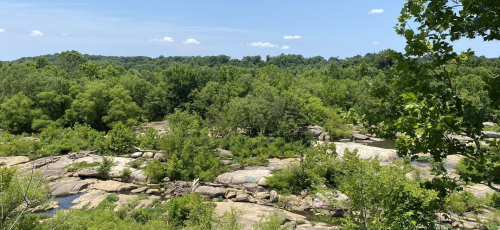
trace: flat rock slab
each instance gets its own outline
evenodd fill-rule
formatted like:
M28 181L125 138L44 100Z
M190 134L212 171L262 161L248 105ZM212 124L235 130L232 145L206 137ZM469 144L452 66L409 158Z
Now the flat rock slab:
M0 157L0 162L4 162L1 164L3 164L8 167L20 164L25 163L29 161L29 158L25 156L14 156L10 157Z
M249 230L253 229L252 226L260 217L258 216L263 215L268 216L270 213L278 211L280 218L285 219L285 218L292 221L302 220L307 223L306 217L286 211L282 211L276 208L268 206L260 205L252 203L228 202L217 202L216 210L215 210L218 215L223 215L225 211L230 211L231 207L235 207L243 212L241 217L238 220L238 222L244 225L244 229ZM316 229L315 227L311 229ZM331 227L327 229L332 229Z
M104 181L98 181L91 186L91 189L94 189L103 191L108 192L117 192L118 190L122 188L127 187L127 183L120 182L111 180L108 180ZM131 187L130 191L132 189Z
M265 169L253 169L251 170L240 170L228 173L225 173L220 175L216 178L216 182L220 183L227 184L239 185L247 183L257 183L261 178L270 176L271 174L271 170Z
M358 140L366 140L370 139L370 137L362 134L356 133L354 133L352 134L353 138L354 138Z
M353 151L358 148L358 154L360 158L364 159L373 158L378 156L380 162L384 163L388 163L395 160L399 159L396 153L396 150L391 149L387 149L369 146L364 145L356 143L340 142L335 142L337 152L339 157L343 157L345 149L348 149L349 151Z
M89 186L89 182L85 181L81 180L83 181L66 181L55 183L50 186L50 190L51 195L56 197L70 195L78 194L80 191L88 187Z
M94 190L87 193L72 201L72 203L77 205L72 206L72 208L76 209L80 209L86 206L87 206L87 210L88 209L95 207L105 199L111 193L107 193L103 191Z

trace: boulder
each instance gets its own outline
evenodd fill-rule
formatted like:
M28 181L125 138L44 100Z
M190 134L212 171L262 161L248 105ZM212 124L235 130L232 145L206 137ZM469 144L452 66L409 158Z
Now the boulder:
M328 133L326 136L325 134L324 141L330 141L331 139L331 137Z
M51 201L47 204L45 204L37 206L30 211L33 213L43 211L51 210L56 209L58 209L60 205L57 201Z
M391 149L387 149L369 146L357 143L349 142L335 142L336 148L337 153L339 158L343 156L346 148L350 151L358 150L358 154L360 158L364 159L373 158L378 156L381 163L386 163L400 158L396 155L396 150Z
M233 191L228 191L226 195L225 194L226 199L231 199L236 197L237 195L237 193Z
M107 180L105 181L101 180L93 184L92 187L94 189L103 191L108 192L117 192L119 188L123 186L124 184L124 183L116 181L111 180Z
M225 150L220 148L218 148L218 152L219 151L221 156L233 156L233 155L229 150Z
M269 199L270 197L270 193L268 192L260 192L256 194L255 197L255 198L263 200L261 199Z
M145 175L144 171L140 170L132 172L132 173L128 181L129 182L136 184L143 185L143 184L147 184L148 180L147 176Z
M225 191L219 188L207 186L200 186L195 189L195 193L212 198L222 197L225 195Z
M361 140L367 140L371 138L367 136L362 134L357 133L353 133L352 136L354 139Z
M137 188L137 185L130 183L126 183L122 184L119 188L118 186L117 192L123 192L132 190Z
M158 194L159 193L159 189L148 189L146 192L146 194Z
M312 132L313 137L319 137L321 134L322 133L321 130L311 129L310 128L311 134Z
M108 178L122 178L122 173L124 169L128 168L129 167L121 166L112 166L106 176Z
M261 186L266 187L267 185L267 179L264 177L263 177L259 179L257 183L260 187Z
M324 132L320 134L318 138L318 140L323 141L325 140L325 137L329 134Z
M230 165L232 162L232 160L222 160L220 161L224 164L222 165Z
M241 165L237 163L235 164L231 164L230 167L236 169L240 169L241 167Z
M258 182L261 178L266 177L271 175L271 171L269 170L263 170L256 169L252 170L240 170L232 172L226 173L220 175L216 178L215 182L225 184L241 185L247 183L254 183Z
M143 152L136 152L132 154L129 156L132 158L138 158L143 156Z
M278 193L274 190L273 189L270 193L270 200L273 204L274 203L279 201L279 197Z
M89 183L85 181L64 181L66 182L61 182L52 184L49 191L51 195L56 197L63 196L79 194L80 190L84 189L88 187Z
M500 137L500 133L491 131L482 131L484 135L485 135L490 138L498 138Z
M92 167L94 168L84 169L78 172L78 176L81 177L99 177L100 174L99 173L97 170L98 167Z
M234 200L236 202L250 202L250 195L246 194L238 194Z
M253 193L257 191L258 185L255 183L247 183L243 184L243 187L249 191Z
M142 188L138 188L131 191L131 193L135 194L140 193L141 193L147 190L147 187L140 187Z
M155 161L156 160L163 161L165 160L164 154L160 153L156 153L154 156Z
M482 124L486 127L491 127L495 125L495 123L491 122L485 122Z
M153 158L154 157L154 153L152 152L146 152L141 156L144 158Z

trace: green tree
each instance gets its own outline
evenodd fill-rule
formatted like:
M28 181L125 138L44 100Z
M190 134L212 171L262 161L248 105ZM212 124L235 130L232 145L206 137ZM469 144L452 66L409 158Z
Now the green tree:
M20 92L19 94L14 96L0 105L1 110L0 117L2 121L2 126L13 132L17 132L30 131L33 119L39 116L39 112L33 108L34 102L29 98Z
M76 71L79 66L79 65L83 64L87 62L87 60L83 55L78 52L73 50L74 51L69 51L63 52L58 56L56 61L55 64L61 69L65 71L71 76L72 76L73 72Z

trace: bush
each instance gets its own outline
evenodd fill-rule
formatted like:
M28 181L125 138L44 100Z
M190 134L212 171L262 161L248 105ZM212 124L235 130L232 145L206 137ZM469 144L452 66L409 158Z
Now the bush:
M122 180L127 181L130 177L132 173L132 171L128 168L124 168L121 172Z
M267 178L267 185L281 193L299 193L306 188L310 191L314 191L315 187L326 183L327 186L332 186L335 173L334 163L337 155L336 150L336 146L332 143L325 143L315 147L309 148L306 153L300 164L291 164L291 166L280 171L274 172L272 176Z
M120 122L119 122L114 125L112 130L108 133L108 137L105 139L103 144L100 149L102 154L115 154L119 155L128 153L132 152L133 149L137 143L136 134L131 128L127 127Z
M152 160L154 161L149 162L145 168L144 167L144 172L153 183L161 182L162 179L166 176L166 172L167 168L166 164L164 164L157 160Z
M167 218L170 224L171 224L178 229L189 226L189 227L199 229L214 229L212 223L215 219L215 208L213 203L208 203L198 194L190 194L179 197L175 197L170 200L167 204Z
M119 197L114 193L112 193L108 195L104 201L111 203L113 203L119 200Z
M144 160L141 158L137 159L136 159L128 162L127 165L132 168L136 169L140 169L138 168L143 164Z
M489 205L495 208L500 208L500 194L499 192L495 192L491 194L487 194L488 202Z
M454 193L449 196L446 202L446 208L450 211L454 212L462 216L465 212L472 212L476 213L480 212L483 207L488 203L487 199L475 197L474 194L469 191L464 191L460 193Z
M139 147L139 148L147 150L155 150L159 148L159 137L160 139L157 129L156 131L153 127L149 127L144 133L144 135L139 136L138 140L140 144Z
M100 166L97 171L98 171L99 174L103 174L103 175L108 173L113 165L114 165L114 162L112 158L110 157L102 157L102 161L100 162Z
M272 212L266 218L266 215L259 215L259 219L258 222L254 223L252 226L254 230L289 230L293 229L291 225L288 225L282 226L285 222L283 218L280 218L279 213L277 212Z

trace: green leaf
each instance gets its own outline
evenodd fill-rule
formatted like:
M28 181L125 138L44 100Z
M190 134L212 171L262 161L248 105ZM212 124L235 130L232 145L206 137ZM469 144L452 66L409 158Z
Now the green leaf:
M403 96L405 100L406 103L410 103L414 102L417 98L415 94L413 93L405 93L407 94L403 94Z

